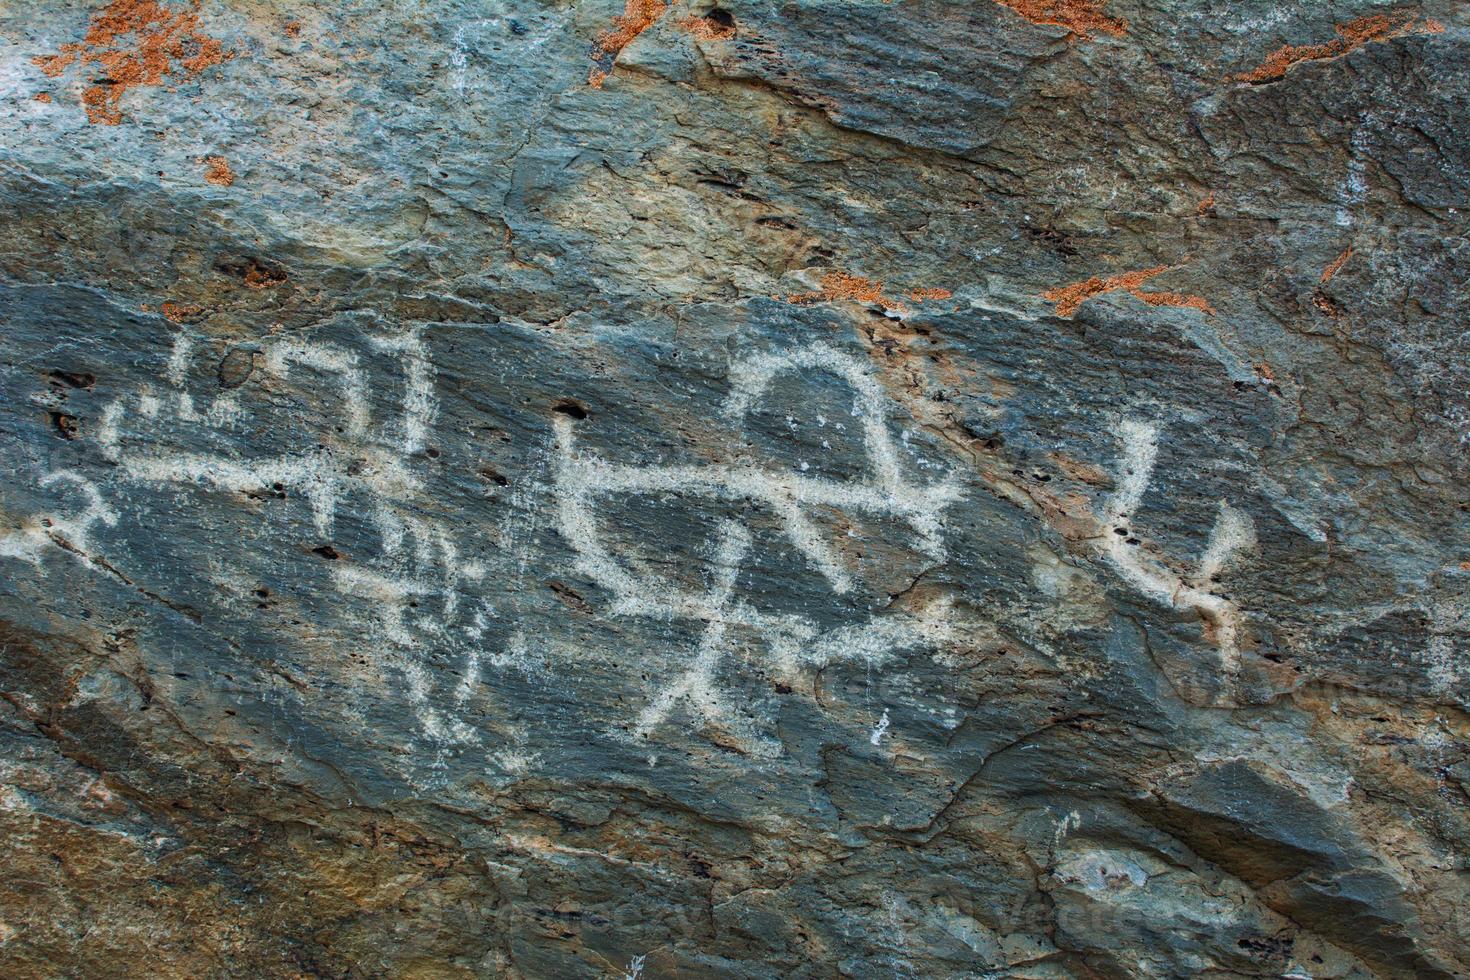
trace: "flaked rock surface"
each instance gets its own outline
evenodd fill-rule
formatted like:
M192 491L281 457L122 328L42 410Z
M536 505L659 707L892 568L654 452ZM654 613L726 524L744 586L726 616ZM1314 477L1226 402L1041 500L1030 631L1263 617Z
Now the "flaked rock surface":
M1470 8L1458 3L1146 0L407 0L39 0L0 6L0 448L0 975L7 977L1455 977L1470 974L1470 291Z

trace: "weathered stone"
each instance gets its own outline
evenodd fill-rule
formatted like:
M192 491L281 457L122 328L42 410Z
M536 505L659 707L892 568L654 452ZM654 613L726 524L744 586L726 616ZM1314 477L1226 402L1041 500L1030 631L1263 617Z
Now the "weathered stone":
M0 92L0 443L12 465L0 512L0 973L18 977L1460 976L1470 971L1470 670L1467 317L1470 69L1464 4L1163 3L1150 0L600 3L42 3L6 8Z

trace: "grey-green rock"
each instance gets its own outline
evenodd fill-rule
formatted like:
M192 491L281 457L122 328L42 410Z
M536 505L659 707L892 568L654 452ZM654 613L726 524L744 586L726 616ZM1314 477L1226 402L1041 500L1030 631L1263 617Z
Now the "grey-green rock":
M1469 10L1463 4L1042 0L492 2L39 0L0 7L0 445L10 463L0 502L0 967L5 977L1452 977L1470 974L1470 342Z

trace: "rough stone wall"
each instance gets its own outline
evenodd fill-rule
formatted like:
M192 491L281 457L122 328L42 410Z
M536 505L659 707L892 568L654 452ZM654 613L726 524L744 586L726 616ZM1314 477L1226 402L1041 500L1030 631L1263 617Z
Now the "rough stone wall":
M1470 243L1470 7L1310 0L626 0L171 0L15 0L0 11L0 603L0 973L7 977L1457 977L1470 973L1470 618Z

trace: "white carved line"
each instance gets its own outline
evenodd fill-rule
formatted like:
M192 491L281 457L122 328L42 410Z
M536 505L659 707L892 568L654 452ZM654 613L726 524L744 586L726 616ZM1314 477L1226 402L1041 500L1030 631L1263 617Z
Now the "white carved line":
M1159 430L1154 424L1129 419L1122 422L1116 432L1122 453L1116 478L1116 491L1105 500L1102 517L1107 529L1099 544L1106 558L1117 569L1123 579L1153 601L1168 608L1193 610L1213 627L1223 666L1233 675L1239 668L1239 639L1244 617L1235 603L1208 591L1211 579L1231 563L1239 553L1255 545L1255 532L1249 517L1222 501L1205 549L1193 574L1186 579L1139 547L1126 543L1126 536L1114 533L1115 529L1137 528L1136 514L1150 484L1157 459Z
M414 567L418 574L390 572L348 564L335 564L331 572L335 587L343 595L363 600L381 631L382 642L375 646L379 659L398 670L406 682L407 697L426 736L441 743L467 743L478 739L475 730L458 719L446 719L432 702L433 680L422 662L428 645L436 644L466 653L466 672L454 693L455 706L462 706L471 694L479 673L478 631L467 628L468 644L452 636L450 626L456 618L461 583L480 579L484 571L477 565L460 565L456 551L447 539L434 535ZM411 602L438 598L440 605L437 621L416 618L410 623Z
M357 354L323 346L293 341L276 343L266 349L264 360L265 370L283 379L288 378L291 364L295 363L338 376L343 401L347 435L359 439L366 434L371 419L366 394L366 378L359 368Z
M800 649L796 663L812 667L823 667L835 662L854 661L875 667L884 666L898 651L921 646L941 646L959 639L960 631L952 623L952 601L946 597L930 603L919 616L893 615L858 625L842 627L828 631Z
M434 392L434 373L419 332L415 331L400 336L374 338L372 342L377 349L402 354L405 370L405 392L403 400L403 415L400 431L403 451L409 454L423 449L429 428L437 411L437 403Z
M224 393L212 401L209 409L202 417L196 409L191 395L184 390L188 368L194 344L192 338L188 334L181 332L176 336L165 371L166 377L175 390L175 414L182 420L191 422L206 421L218 428L239 418L239 407L233 395ZM159 406L157 399L149 394L140 396L140 411L148 418L156 416Z
M86 505L80 512L69 515L42 513L33 516L20 528L0 534L0 557L16 559L38 567L42 566L45 551L48 546L58 547L74 555L85 564L92 565L90 534L94 525L115 526L119 517L108 505L92 481L70 470L60 470L47 475L40 480L40 486L47 489L61 482L75 486L86 499Z
M959 494L959 486L951 481L931 487L918 487L880 475L877 483L849 483L766 470L750 465L706 465L642 466L613 464L577 453L571 419L560 415L553 422L560 466L559 484L573 488L576 494L564 497L563 516L567 512L566 500L615 493L640 494L691 494L730 500L756 499L768 505L783 522L790 543L820 571L838 594L851 591L851 578L803 512L804 507L823 506L902 518L920 535L922 550L932 558L942 558L939 515ZM590 535L585 528L579 536L584 540Z
M1431 688L1437 694L1449 694L1463 679L1463 662L1455 647L1454 636L1462 624L1466 611L1463 600L1439 599L1428 600L1422 607L1430 620L1426 646L1417 656L1425 665Z

